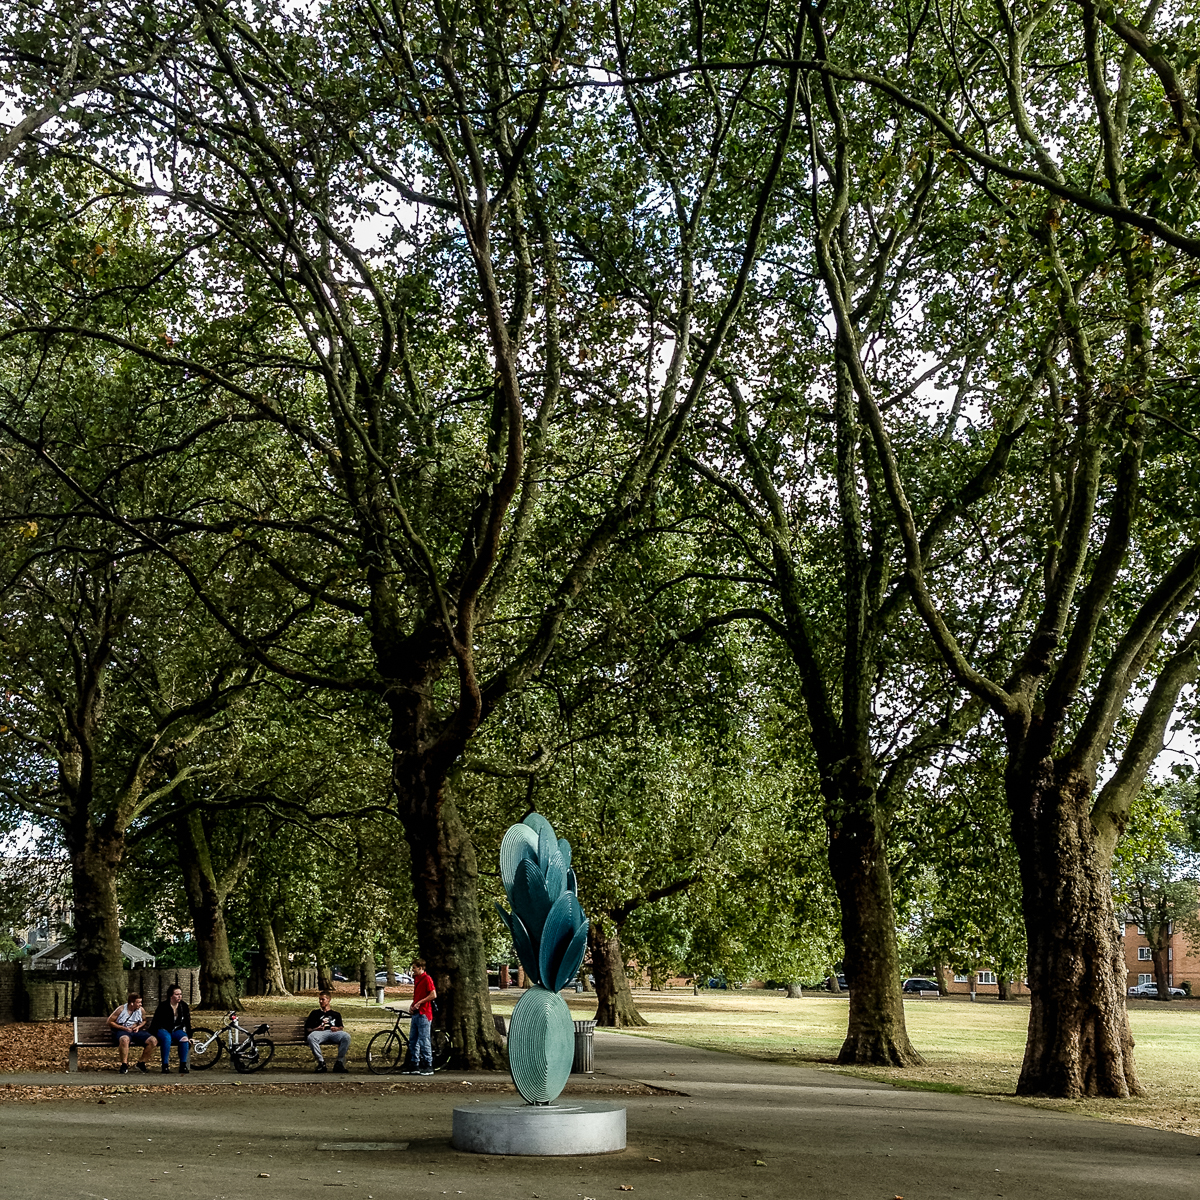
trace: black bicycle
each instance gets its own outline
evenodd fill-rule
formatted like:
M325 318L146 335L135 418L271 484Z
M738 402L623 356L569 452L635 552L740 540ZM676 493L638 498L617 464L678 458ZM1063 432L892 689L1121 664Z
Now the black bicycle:
M410 1016L407 1010L388 1006L388 1010L396 1013L395 1023L391 1029L383 1030L374 1035L368 1045L366 1056L366 1064L370 1072L379 1075L398 1073L404 1069L409 1057L409 1039L401 1024ZM435 1028L430 1031L434 1071L439 1070L446 1066L452 1053L452 1041L445 1029Z
M275 1044L265 1036L269 1031L269 1025L264 1023L251 1032L240 1028L237 1011L228 1012L223 1025L217 1031L193 1026L190 1037L191 1046L189 1060L193 1070L205 1070L215 1065L227 1049L234 1067L239 1073L255 1072L266 1066L274 1056Z

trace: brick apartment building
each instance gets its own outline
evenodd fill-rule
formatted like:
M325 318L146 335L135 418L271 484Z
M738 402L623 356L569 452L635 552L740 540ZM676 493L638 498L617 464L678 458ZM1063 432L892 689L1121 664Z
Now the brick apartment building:
M1123 935L1128 986L1132 987L1140 983L1155 983L1154 969L1149 945L1144 933L1134 920L1125 917ZM1182 987L1186 981L1190 983L1193 994L1200 995L1200 956L1190 945L1182 933L1173 930L1169 936L1168 945L1168 986Z
M1126 986L1131 987L1144 983L1154 983L1154 971L1149 944L1144 933L1134 920L1126 918L1124 922L1123 937L1127 975ZM1168 986L1181 987L1189 981L1193 994L1200 996L1200 953L1193 949L1181 932L1171 931L1168 944ZM998 992L994 972L980 971L976 974L975 989L977 994L995 996ZM969 975L953 974L947 967L946 974L948 989L951 993L965 993L971 990ZM1022 979L1012 983L1012 993L1015 997L1028 995L1028 988Z

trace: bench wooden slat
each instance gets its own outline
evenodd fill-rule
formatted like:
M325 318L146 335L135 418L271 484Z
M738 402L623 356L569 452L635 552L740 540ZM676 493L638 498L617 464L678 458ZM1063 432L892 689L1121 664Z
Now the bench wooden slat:
M239 1025L247 1032L251 1032L261 1024L267 1024L270 1028L266 1035L276 1046L285 1045L305 1045L306 1032L304 1028L304 1019L276 1014L239 1013Z

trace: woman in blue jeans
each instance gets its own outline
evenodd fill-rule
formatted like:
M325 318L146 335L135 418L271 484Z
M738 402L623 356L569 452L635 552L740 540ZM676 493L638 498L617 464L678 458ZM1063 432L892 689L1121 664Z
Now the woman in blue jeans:
M170 1050L173 1042L177 1047L180 1074L189 1074L188 1057L191 1030L190 1007L182 999L182 988L177 984L169 988L166 998L157 1005L149 1026L161 1047L162 1073L169 1073Z

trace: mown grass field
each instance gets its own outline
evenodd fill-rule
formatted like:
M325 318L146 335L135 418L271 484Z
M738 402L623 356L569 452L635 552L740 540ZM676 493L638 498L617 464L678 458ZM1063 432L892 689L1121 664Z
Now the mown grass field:
M925 1066L911 1069L838 1067L834 1061L845 1032L848 1000L815 993L793 1001L778 993L748 989L728 992L636 992L637 1005L650 1024L628 1034L844 1073L904 1086L1005 1097L1012 1102L1175 1130L1200 1136L1200 1001L1130 1002L1138 1072L1147 1096L1128 1100L1056 1101L1018 1098L1013 1095L1023 1054L1028 1004L956 1000L906 1000L906 1019L911 1039L925 1059ZM353 1070L361 1071L369 1037L392 1021L392 1015L352 993L333 998L352 1035ZM248 999L247 1008L254 1012L306 1013L316 1004L313 996L275 1000ZM596 1003L589 995L564 995L576 1018L593 1015ZM519 992L492 993L493 1012L509 1014ZM279 1048L277 1064L310 1062L303 1048ZM386 1002L406 1006L410 987L390 992Z
M906 1000L906 1022L912 1041L926 1061L922 1068L840 1068L833 1062L845 1033L848 999L817 994L790 1001L781 993L747 990L703 994L637 992L638 1006L651 1025L628 1032L712 1050L724 1050L780 1062L791 1062L906 1086L1008 1097L1012 1102L1137 1123L1200 1135L1200 1002L1130 1001L1130 1018L1136 1042L1136 1063L1146 1097L1126 1100L1059 1101L1017 1098L1013 1095L1023 1054L1029 1012L1028 1003L954 1000Z

